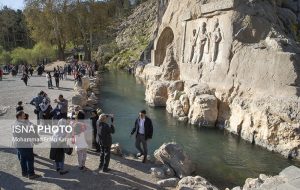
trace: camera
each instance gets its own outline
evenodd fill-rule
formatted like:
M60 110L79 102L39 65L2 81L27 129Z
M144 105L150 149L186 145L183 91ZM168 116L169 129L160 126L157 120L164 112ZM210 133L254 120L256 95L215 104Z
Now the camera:
M114 115L112 114L106 114L106 117L109 118L110 116L111 119L112 124L114 120Z

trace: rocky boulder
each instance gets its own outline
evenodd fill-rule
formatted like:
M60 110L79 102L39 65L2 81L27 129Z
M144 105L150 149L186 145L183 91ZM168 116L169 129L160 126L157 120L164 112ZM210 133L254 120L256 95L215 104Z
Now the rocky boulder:
M158 181L157 184L161 187L176 187L179 181L179 179L177 178L168 178L170 179L166 179Z
M90 81L88 77L82 77L82 87L84 90L88 90L88 89L90 85Z
M159 149L154 152L154 155L156 159L164 164L169 166L175 171L175 175L180 178L190 175L194 172L195 172L195 169L194 165L187 154L183 151L182 147L175 143L167 143L162 145Z
M185 88L184 90L188 97L191 105L193 104L196 97L200 95L207 94L212 94L212 92L208 86L207 84L199 83L201 84L196 84L190 83L192 84L187 84L186 83Z
M189 176L187 177L185 177L179 181L177 186L176 190L210 190L218 190L218 188L209 183L206 179L200 176L194 176L196 177Z
M214 127L216 123L218 115L218 101L216 97L212 95L204 94L203 95L197 96L194 101L194 102L191 106L188 116L191 124L195 124L201 126L209 126Z
M75 94L71 99L72 104L74 105L78 105L82 107L86 106L87 105L87 101L86 97L83 96L79 94Z
M121 147L119 143L114 143L116 144L112 144L111 149L111 153L115 155L122 156L122 151Z
M247 178L243 187L236 187L231 190L265 190L269 189L288 190L293 190L300 189L300 169L294 166L292 166L285 168L279 175L273 176L269 176L262 174L259 175L259 178ZM228 188L225 190L229 190Z
M157 81L150 81L147 83L146 90L146 95L145 99L148 104L152 106L156 106L158 107L162 106L166 106L166 102L168 98L168 89L169 83L165 82Z
M150 171L152 176L156 178L162 179L165 178L164 171L162 168L154 167L155 168L151 168Z

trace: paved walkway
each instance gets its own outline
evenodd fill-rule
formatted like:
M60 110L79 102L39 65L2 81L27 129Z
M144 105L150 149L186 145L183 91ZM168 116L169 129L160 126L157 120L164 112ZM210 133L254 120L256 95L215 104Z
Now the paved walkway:
M61 176L54 170L53 161L49 159L49 149L34 149L35 153L41 155L35 159L35 165L36 173L44 176L36 180L30 180L21 176L21 171L19 162L17 158L15 149L0 148L0 189L10 189L14 190L23 189L43 189L47 190L58 189L129 189L159 189L156 185L156 179L153 179L149 173L150 168L154 166L150 164L143 164L139 161L131 158L123 158L112 156L110 167L113 171L107 174L92 172L98 167L99 161L99 155L89 149L88 153L87 162L88 171L84 172L80 171L77 167L77 156L75 152L70 156L66 156L66 168L71 173ZM74 82L70 80L61 82L61 89L48 90L47 85L46 78L35 76L29 79L29 86L26 87L19 77L13 78L9 76L5 76L3 81L0 81L0 107L10 107L5 115L0 116L0 120L9 119L15 119L15 106L20 99L24 102L29 102L40 90L44 90L53 101L61 93L68 99L72 96L72 89ZM31 120L35 121L35 116L33 112L34 108L30 105L25 105L25 111L31 116Z

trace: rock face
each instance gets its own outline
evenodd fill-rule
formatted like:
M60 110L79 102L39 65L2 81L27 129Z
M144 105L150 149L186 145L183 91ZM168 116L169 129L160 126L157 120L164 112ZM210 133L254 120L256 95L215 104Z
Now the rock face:
M165 1L160 1L160 24L152 53L151 63L137 70L136 76L144 80L147 85L146 96L146 101L155 106L166 106L167 111L180 120L203 126L219 126L251 142L273 151L279 152L285 156L300 159L300 48L296 40L299 35L300 8L299 1L288 0L282 1L222 0L191 0L187 1L173 0L164 5ZM179 88L173 86L176 82L183 85Z
M197 96L195 99L193 104L190 109L188 117L190 118L191 125L192 124L196 124L204 126L215 126L218 114L217 102L217 98L215 96L211 95L203 94L204 95Z
M259 178L247 178L243 187L236 187L231 190L263 190L268 189L289 190L293 190L300 189L300 169L294 166L290 166L282 171L279 175L275 176L267 176L263 174L260 174Z
M116 29L118 32L115 42L110 44L116 44L112 46L106 45L100 46L98 49L98 56L106 61L107 53L104 52L109 52L108 56L109 55L114 56L109 60L108 64L116 64L120 68L128 66L132 66L137 61L147 61L151 59L151 49L153 46L153 41L152 37L155 32L157 28L156 23L157 16L156 14L158 6L157 0L149 0L139 5L134 9L132 14L123 21ZM114 52L118 50L120 52Z
M148 103L149 105L154 106L166 106L166 102L168 97L168 85L170 85L166 82L156 81L148 81L148 83L146 89L146 95L145 99Z
M175 175L180 178L190 175L195 171L195 168L192 162L188 156L178 144L174 143L166 143L168 144L163 144L159 149L155 151L154 155L157 160L169 166L175 171Z
M204 190L217 190L219 189L210 184L207 180L202 177L198 176L193 177L191 176L187 176L189 177L185 177L179 181L179 182L176 189L179 190L201 190L199 189Z
M179 179L177 178L168 178L170 179L161 180L157 182L158 185L162 187L176 187L179 181Z

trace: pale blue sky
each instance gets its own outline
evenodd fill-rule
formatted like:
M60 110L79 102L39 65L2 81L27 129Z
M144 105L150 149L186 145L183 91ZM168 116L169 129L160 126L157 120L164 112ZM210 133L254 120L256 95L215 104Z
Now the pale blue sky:
M0 0L0 7L5 6L6 6L13 9L23 9L24 7L24 0Z

